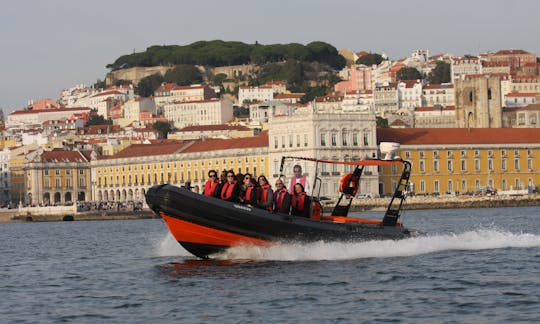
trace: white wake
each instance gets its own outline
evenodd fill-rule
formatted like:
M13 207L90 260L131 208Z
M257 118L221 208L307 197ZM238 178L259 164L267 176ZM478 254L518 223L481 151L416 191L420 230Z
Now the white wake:
M435 235L422 236L396 241L371 241L356 243L319 242L307 244L282 244L268 247L252 246L240 246L231 248L224 252L212 257L220 259L239 259L285 261L337 260L410 256L454 250L481 250L507 248L519 248L540 247L540 235L522 233L518 234L502 231L481 229L457 234Z

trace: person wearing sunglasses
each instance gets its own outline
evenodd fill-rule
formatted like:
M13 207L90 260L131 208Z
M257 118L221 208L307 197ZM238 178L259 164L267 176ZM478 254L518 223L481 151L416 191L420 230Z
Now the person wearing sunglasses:
M253 177L250 173L246 173L244 176L243 181L243 188L240 197L240 201L245 204L249 206L252 206L256 204L257 200L257 194L258 190L257 185Z
M260 188L257 201L257 207L271 211L272 211L273 203L273 191L267 179L264 175L260 175L258 178L258 183Z
M215 170L210 170L208 171L208 175L209 179L206 182L204 186L203 194L206 196L211 197L215 197L216 195L217 190L220 185L219 181L217 177L217 171Z
M227 179L223 186L221 190L221 199L226 201L235 202L239 202L240 186L237 181L236 178L234 171L232 169L228 171L227 172L226 177Z

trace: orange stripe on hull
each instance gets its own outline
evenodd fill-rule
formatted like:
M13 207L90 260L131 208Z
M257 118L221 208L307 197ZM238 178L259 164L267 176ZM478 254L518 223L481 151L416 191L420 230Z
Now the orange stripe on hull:
M175 239L180 242L224 246L232 246L253 244L254 245L270 245L271 243L267 241L232 233L211 228L199 225L168 216L161 212L160 215L165 221Z

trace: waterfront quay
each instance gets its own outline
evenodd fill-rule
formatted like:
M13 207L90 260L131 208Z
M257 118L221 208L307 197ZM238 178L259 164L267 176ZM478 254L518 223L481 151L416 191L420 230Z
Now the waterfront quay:
M0 223L13 222L22 222L67 221L125 220L155 218L159 217L149 209L136 210L128 209L121 209L80 211L74 206L51 206L49 207L24 207L12 209L0 209ZM517 207L530 206L540 206L540 194L529 194L515 196L507 195L465 196L467 195L439 197L425 196L413 196L406 198L404 210L441 209L477 208ZM355 199L351 207L351 211L361 212L366 211L385 211L388 205L388 198ZM322 200L323 212L329 213L335 204L335 200Z

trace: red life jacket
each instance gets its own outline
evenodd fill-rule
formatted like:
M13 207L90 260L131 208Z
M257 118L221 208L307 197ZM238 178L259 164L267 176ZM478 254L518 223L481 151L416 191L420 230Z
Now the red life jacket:
M275 191L274 199L275 207L278 210L282 208L284 199L286 195L287 191L287 190L284 186L281 190L277 191Z
M302 192L299 196L295 195L292 196L292 204L293 208L299 211L303 211L305 206L305 201L306 193L304 192Z
M260 197L259 201L262 203L266 203L268 198L268 191L270 187L267 183L266 185L262 186L260 192L261 192L259 197ZM272 206L268 206L270 207L266 208L270 211L272 211Z
M247 187L245 194L245 200L248 201L252 201L252 197L254 186L251 186Z
M236 184L236 181L235 181L231 184L228 182L225 183L221 191L221 197L223 200L227 200L231 198L232 196L233 190Z
M217 187L218 181L216 180L214 181L210 179L205 183L204 191L204 195L207 196L214 196L214 193Z

